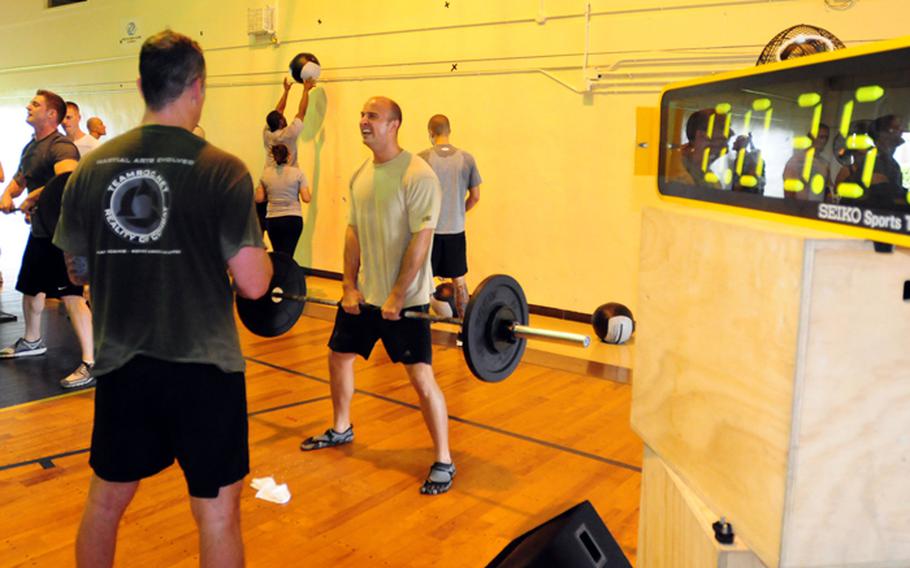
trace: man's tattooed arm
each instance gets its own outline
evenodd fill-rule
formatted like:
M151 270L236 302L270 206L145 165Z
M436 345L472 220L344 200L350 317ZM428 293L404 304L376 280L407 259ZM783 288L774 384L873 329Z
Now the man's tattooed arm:
M64 253L68 276L71 282L76 285L83 285L88 284L89 272L87 257L72 255L68 253Z

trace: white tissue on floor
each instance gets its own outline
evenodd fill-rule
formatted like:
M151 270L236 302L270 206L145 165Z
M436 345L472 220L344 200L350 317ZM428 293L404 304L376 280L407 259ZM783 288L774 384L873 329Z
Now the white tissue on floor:
M263 478L253 478L251 482L251 487L257 490L255 497L261 499L271 502L281 504L287 503L292 497L286 484L282 484L278 485L272 477L265 477Z

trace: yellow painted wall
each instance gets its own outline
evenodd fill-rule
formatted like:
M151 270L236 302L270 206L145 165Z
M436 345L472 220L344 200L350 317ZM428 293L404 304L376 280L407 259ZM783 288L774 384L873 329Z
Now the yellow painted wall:
M49 88L81 104L83 116L102 115L113 135L137 124L143 107L135 88L139 42L130 43L126 25L132 21L143 38L167 26L198 39L207 53L209 85L202 123L211 142L239 155L256 176L264 161L260 134L265 113L275 105L288 60L298 51L316 52L323 64L323 82L314 94L301 147L302 165L315 190L297 260L318 268L340 272L348 177L369 154L360 142L357 121L363 100L376 93L391 96L403 106L402 146L416 152L427 146L426 119L438 111L452 118L453 143L474 153L484 180L481 203L468 217L470 284L491 273L506 272L518 278L532 303L585 312L608 300L636 306L640 208L657 200L654 179L633 174L636 107L657 105L657 91L669 81L751 65L765 43L783 28L800 23L820 24L849 45L906 34L910 1L860 0L846 10L831 9L824 0L601 0L591 2L589 70L583 73L586 31L585 2L570 0L448 0L370 2L363 0L278 0L278 46L250 39L246 32L247 8L265 5L253 0L99 0L48 10L43 0L0 0L0 133L0 159L9 176L30 133L23 108L37 87ZM1 245L22 236L21 218L0 219ZM587 95L585 79L603 74ZM295 108L300 87L293 89L287 109Z

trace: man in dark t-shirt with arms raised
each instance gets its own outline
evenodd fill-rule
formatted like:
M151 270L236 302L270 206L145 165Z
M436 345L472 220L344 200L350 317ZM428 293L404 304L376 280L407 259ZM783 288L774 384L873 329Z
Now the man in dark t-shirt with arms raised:
M105 144L82 161L67 185L54 242L65 251L71 280L91 283L97 351L95 413L90 462L94 472L76 544L78 566L112 566L118 523L143 478L150 477L178 460L186 478L192 511L199 529L201 566L243 566L239 503L243 479L249 471L244 365L232 310L231 273L238 295L260 297L267 288L272 272L254 213L252 181L241 161L190 133L199 120L205 96L205 62L198 44L185 36L166 30L147 39L140 52L140 87L147 107L141 126Z

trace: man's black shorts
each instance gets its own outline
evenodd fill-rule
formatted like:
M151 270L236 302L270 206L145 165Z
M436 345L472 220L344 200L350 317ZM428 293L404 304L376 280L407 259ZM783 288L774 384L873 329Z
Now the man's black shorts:
M216 498L220 488L239 481L249 473L248 427L244 373L224 373L214 365L195 363L178 363L137 355L121 368L97 377L90 464L99 478L113 482L131 482L152 476L171 465L176 458L184 473L190 496L202 498Z
M465 232L455 234L438 234L434 235L431 257L432 272L435 277L454 278L463 276L467 273L466 254L466 245Z
M407 365L418 363L432 364L432 339L429 320L404 318L394 321L382 319L380 308L372 306L362 307L359 315L349 314L339 307L336 316L334 329L328 345L331 350L340 353L357 353L367 360L377 340L381 339L390 359L396 363L400 362ZM429 305L405 308L407 310L428 312Z
M65 296L83 296L83 287L72 284L68 277L63 252L53 244L51 238L37 238L30 235L26 245L16 285L16 290L26 295L33 296L44 292L48 298L59 298Z

